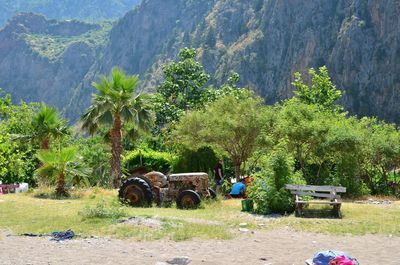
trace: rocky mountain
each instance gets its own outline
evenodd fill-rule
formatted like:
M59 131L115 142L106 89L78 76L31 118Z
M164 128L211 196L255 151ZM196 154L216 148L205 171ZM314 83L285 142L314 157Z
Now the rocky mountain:
M99 50L111 27L111 24L90 24L76 21L60 22L53 20L46 20L43 16L32 14L20 14L12 19L7 27L0 32L0 87L13 95L14 100L18 101L22 99L28 101L44 101L61 109L69 104L69 100L72 96L72 89L78 85L87 73L91 66L96 60Z
M131 10L135 6L140 3L140 0L92 0L88 1L76 0L0 0L0 28L5 25L6 21L18 13L23 12L32 12L42 14L49 18L58 19L79 19L97 21L107 19L114 19L122 17L127 11Z
M24 95L30 91L37 91L37 98L50 99L44 92L49 88L49 79L56 98L58 93L63 94L63 104L57 103L72 120L89 105L91 92L90 83L101 73L108 73L113 66L118 65L128 72L141 75L143 89L150 90L161 80L160 65L175 57L180 47L191 46L198 50L199 58L209 73L216 75L211 84L219 85L227 79L232 70L241 74L241 85L253 88L270 103L291 96L293 88L290 84L296 71L305 73L308 68L327 65L334 82L345 92L343 102L345 108L353 114L375 116L400 124L400 18L400 2L396 0L314 0L310 1L296 0L257 0L251 1L231 0L144 0L140 6L129 12L114 25L105 44L85 48L84 42L72 52L65 54L66 50L55 60L37 53L26 37L6 46L3 35L7 32L15 38L16 23L12 23L0 32L0 88ZM13 67L9 67L10 61L5 61L2 55L14 52L18 59ZM50 76L42 69L50 69L65 79L54 78L54 72ZM7 83L3 82L11 72L15 77ZM36 65L31 64L32 58L42 62ZM41 73L43 77L41 83L37 80ZM64 97L71 97L68 105ZM83 62L81 55L88 56ZM62 57L69 54L69 60Z

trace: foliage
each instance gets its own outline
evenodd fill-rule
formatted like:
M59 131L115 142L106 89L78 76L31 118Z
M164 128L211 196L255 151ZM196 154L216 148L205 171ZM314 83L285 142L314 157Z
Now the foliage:
M258 172L252 184L248 188L249 193L249 198L253 200L256 204L255 212L262 214L279 213L283 214L288 213L288 214L294 211L294 204L292 196L289 191L285 189L285 184L305 184L300 175L294 172L294 160L285 150L282 146L278 146L278 149L262 159L262 170Z
M112 154L111 163L111 170L110 174L113 178L113 186L116 188L120 186L121 170L121 166L120 162L122 151L122 131L124 124L132 124L133 126L130 132L127 132L127 135L136 135L141 130L145 130L149 129L152 118L151 111L146 96L139 94L135 96L138 80L138 76L128 76L116 66L112 70L110 78L101 75L99 83L93 83L93 86L98 90L98 94L94 95L92 100L92 104L87 111L82 117L82 128L87 130L91 134L97 132L102 125L110 127L109 135L111 143L111 150Z
M34 143L27 141L25 137L19 137L26 135L32 135L34 132L31 122L35 112L37 109L37 104L27 104L22 102L18 105L13 105L10 96L6 95L0 99L0 180L4 183L20 183L25 182L32 186L36 186L36 180L33 173L38 163L35 154L38 147Z
M110 171L110 146L105 143L103 137L98 135L95 135L91 137L82 137L77 140L76 144L79 146L80 154L82 157L82 161L90 170L90 178L88 179L90 186L111 187L112 179L109 173Z
M306 104L297 99L291 99L276 107L275 110L277 114L272 135L275 142L285 140L287 149L296 160L296 169L302 173L308 184L321 185L341 185L347 187L347 195L358 196L371 193L376 194L393 194L398 186L398 182L388 179L388 172L399 167L399 148L400 144L399 137L400 133L394 126L368 118L358 119L354 117L347 117L345 114L324 109L314 104Z
M86 206L83 210L79 211L78 214L84 219L102 218L119 219L123 217L127 216L127 214L123 207L119 205L114 205L108 206L104 200L102 200L97 203L95 207Z
M140 167L144 167L148 171L159 171L165 173L167 173L171 171L174 165L176 160L175 156L169 153L165 152L160 152L149 149L138 149L130 152L124 156L123 162L124 168L129 172L135 169Z
M210 78L200 63L196 61L196 49L184 48L180 50L178 55L179 59L177 62L171 62L163 66L164 80L162 84L157 87L156 110L157 115L156 120L156 126L160 129L167 124L173 122L178 121L180 117L187 110L200 107L204 104L204 95L205 93L204 86Z
M60 150L43 150L37 154L39 160L44 164L35 172L41 177L49 180L51 184L57 183L56 194L59 196L63 196L67 195L66 188L66 183L69 183L70 185L77 184L83 181L87 182L88 174L88 170L81 165L80 161L80 157L78 155L78 151L76 147L72 146L72 147L65 148Z
M62 119L55 108L48 106L42 103L40 110L36 113L32 119L32 125L34 133L31 137L39 142L41 149L50 149L50 141L53 139L59 139L68 134L69 134L68 127L65 120Z
M28 43L32 50L40 55L53 61L59 59L68 48L72 45L78 43L83 43L94 49L100 48L106 45L106 41L112 27L112 22L103 22L93 29L88 31L84 33L79 35L69 36L64 36L48 34L29 34L25 33L21 35L24 40Z
M213 171L213 169L218 161L218 158L212 148L208 147L203 147L198 149L194 151L184 147L177 152L178 159L174 168L174 172L207 172L209 173Z
M335 85L332 82L327 70L326 66L324 66L319 68L319 74L312 68L308 71L311 76L311 87L303 83L302 75L298 72L295 73L295 81L291 84L296 88L295 92L294 92L301 102L308 104L314 104L326 109L335 109L339 107L335 104L340 98L342 94L340 90L337 90Z
M222 97L209 105L206 110L192 111L182 118L173 133L173 137L175 141L194 149L209 145L230 157L234 164L235 168L235 177L240 177L242 163L246 161L251 156L259 142L259 138L264 126L268 126L269 110L262 104L262 100L249 91L248 91L238 98L233 95L229 95Z
M32 186L36 186L36 180L33 173L37 165L37 161L34 156L36 150L33 146L29 144L21 145L16 142L12 140L11 134L4 134L2 130L0 132L0 181L7 184L14 183L20 183L25 182Z

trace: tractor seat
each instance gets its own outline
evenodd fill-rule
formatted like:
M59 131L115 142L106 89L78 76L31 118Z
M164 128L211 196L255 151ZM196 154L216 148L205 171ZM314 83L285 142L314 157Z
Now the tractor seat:
M166 176L163 173L155 171L153 171L143 175L147 178L153 183L160 183L160 187L162 188L168 185L168 181Z

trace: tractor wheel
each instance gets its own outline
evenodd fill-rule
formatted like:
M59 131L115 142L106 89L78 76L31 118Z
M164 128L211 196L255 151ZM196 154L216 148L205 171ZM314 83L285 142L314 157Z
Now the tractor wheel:
M209 198L214 199L216 198L216 193L213 189L209 188L209 192L211 197Z
M137 207L150 206L152 201L153 196L151 188L149 184L144 180L140 178L130 178L123 182L119 190L119 197L121 201L126 203L132 206Z
M178 209L193 209L197 208L200 204L201 201L200 196L198 193L192 190L183 190L178 196L176 201Z

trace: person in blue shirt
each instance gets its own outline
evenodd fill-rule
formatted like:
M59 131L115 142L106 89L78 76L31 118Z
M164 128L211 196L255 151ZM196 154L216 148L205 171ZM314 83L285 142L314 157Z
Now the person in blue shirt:
M246 181L247 180L243 179L239 182L235 183L232 187L230 194L231 197L234 198L244 198L245 196L246 187L245 183Z

